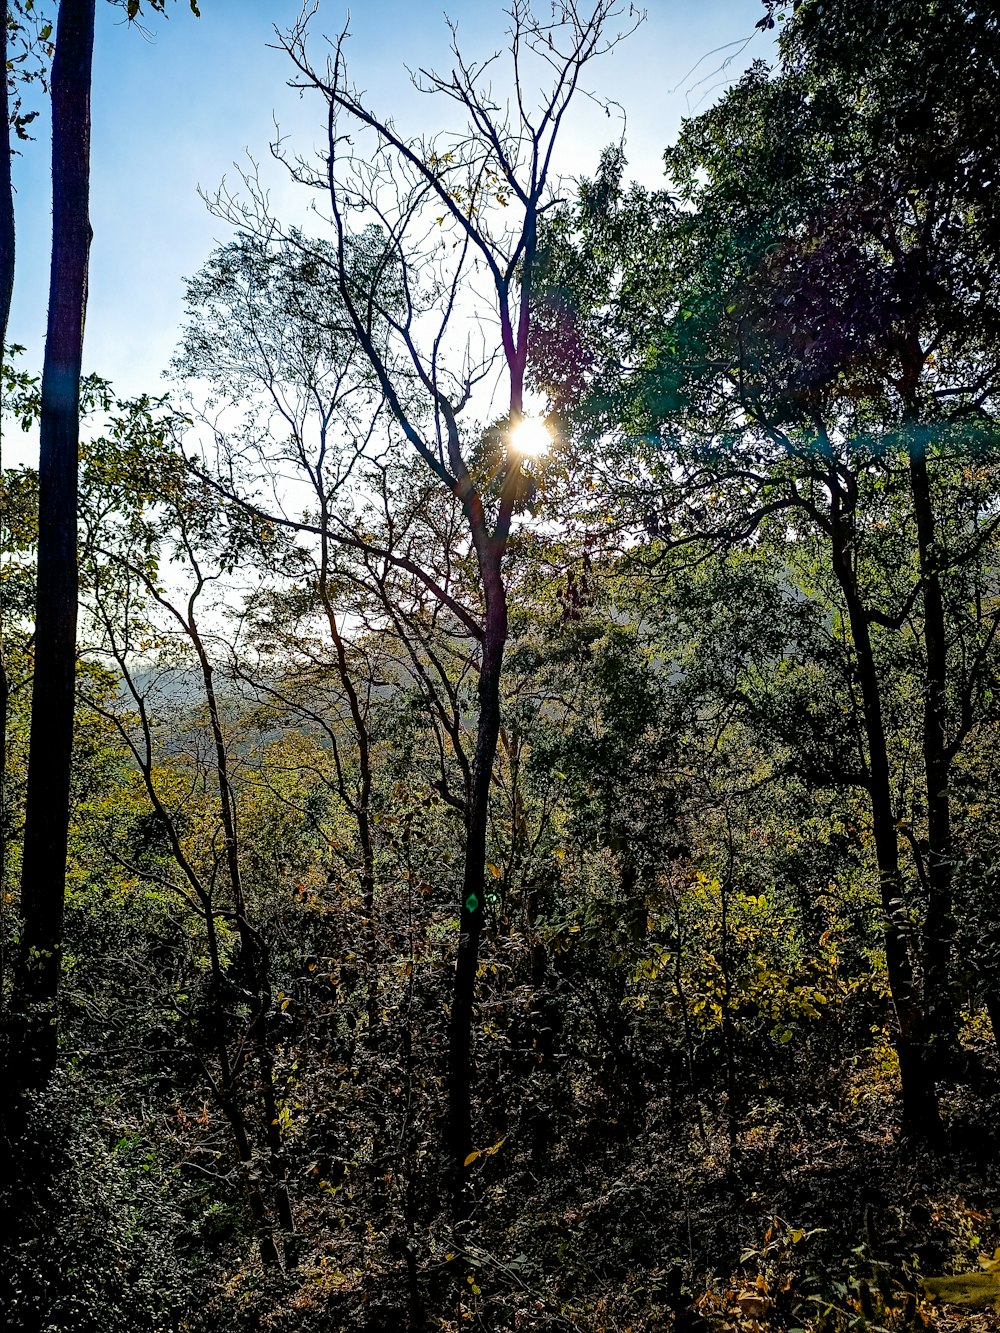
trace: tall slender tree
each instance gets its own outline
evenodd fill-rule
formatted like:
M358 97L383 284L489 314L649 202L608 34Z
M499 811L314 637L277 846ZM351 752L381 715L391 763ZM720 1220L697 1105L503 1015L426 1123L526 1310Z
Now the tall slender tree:
M8 28L10 18L8 0L0 0L0 96L0 349L4 348L13 289L15 254L15 223L11 165L12 146L11 141L11 111L7 70L8 56Z
M490 84L498 57L471 63L453 42L453 69L446 75L420 72L417 88L455 106L466 124L456 135L406 138L389 119L374 112L348 78L341 39L323 67L310 60L307 13L282 41L297 70L297 85L319 94L327 110L326 150L319 168L302 160L289 163L297 179L328 194L334 233L331 273L353 338L367 362L399 436L407 442L464 513L470 554L478 570L482 601L474 616L479 647L476 734L467 787L458 943L451 1001L448 1073L449 1124L446 1146L456 1218L469 1212L468 1167L474 1158L472 1117L474 1004L484 912L491 781L501 725L501 680L508 625L505 561L514 516L525 493L524 457L515 434L525 415L525 385L540 218L553 199L555 144L585 68L624 36L616 21L626 10L607 0L588 6L561 0L544 20L533 13L527 0L516 0L510 11L510 105L502 106ZM238 226L273 238L281 233L255 180L250 203L220 196L214 206ZM492 450L483 450L462 424L487 381L504 386L493 410L500 425ZM534 107L527 73L533 64L548 86ZM370 250L370 262L360 269L355 261L359 244ZM352 146L354 134L371 139L364 154ZM487 322L497 327L496 345L483 335ZM355 218L362 214L372 225L356 231ZM631 9L624 20L628 28L638 19Z
M41 393L39 476L39 529L32 707L21 885L22 930L16 994L19 1033L14 1044L19 1079L28 1085L44 1083L54 1068L58 1033L57 1003L60 973L74 717L78 583L77 522L80 386L91 236L89 209L92 73L96 0L60 0L51 79L53 223L49 304ZM126 0L129 22L142 14L141 0ZM167 0L148 0L152 9L163 12ZM198 15L197 0L189 0L191 11ZM51 30L44 27L38 36L46 40Z
M81 370L91 230L89 217L90 115L95 0L61 0L52 75L52 142L53 230L49 309L43 370L40 429L38 578L35 632L35 658L21 894L23 923L17 1004L21 1012L20 1077L28 1083L44 1082L55 1065L57 1035L56 1005L60 972L74 711L78 580L77 563L77 482Z
M9 85L7 72L8 54L8 0L0 0L0 393L2 388L6 354L6 336L13 289L15 257L15 222L11 165L12 154ZM7 737L10 687L2 633L0 628L0 894L5 882L7 813L6 794L7 772ZM2 465L3 426L0 420L0 465Z

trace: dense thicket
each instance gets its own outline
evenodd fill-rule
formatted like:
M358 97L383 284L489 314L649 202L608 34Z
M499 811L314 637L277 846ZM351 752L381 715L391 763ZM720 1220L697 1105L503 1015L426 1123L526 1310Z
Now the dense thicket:
M109 384L86 379L79 508L81 620L58 1063L45 1087L4 1104L5 1319L19 1330L771 1329L989 1328L1000 1279L985 1263L1000 1238L995 1122L1000 1026L998 839L1000 238L996 215L997 15L986 5L806 0L761 20L782 27L776 67L754 66L667 151L664 191L626 186L623 152L611 148L569 201L547 205L537 126L512 131L458 53L454 80L427 80L471 115L469 134L417 145L375 119L345 80L340 52L317 74L298 28L286 42L301 79L322 97L334 161L291 167L332 201L331 237L283 228L260 193L214 203L239 229L194 278L174 369L188 400L117 400ZM20 468L3 473L3 644L9 690L2 832L5 998L16 939L33 644L37 477ZM491 353L449 364L442 349L471 308L498 311L506 394L495 420L470 421ZM515 453L526 384L545 397L553 447L536 459ZM606 8L587 26L566 6L572 78L608 41ZM39 385L5 362L4 423L36 419ZM526 50L551 34L515 9ZM343 147L345 119L376 148Z

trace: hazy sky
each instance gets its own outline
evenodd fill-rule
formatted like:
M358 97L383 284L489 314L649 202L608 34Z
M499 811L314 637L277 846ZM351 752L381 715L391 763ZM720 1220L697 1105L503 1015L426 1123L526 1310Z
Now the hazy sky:
M308 152L322 135L322 106L287 87L288 58L269 47L275 25L286 25L299 13L300 0L201 0L202 18L196 20L178 0L168 20L153 15L147 38L124 22L121 9L98 0L92 152L92 256L84 367L111 378L121 393L160 392L182 313L183 279L199 268L216 242L228 239L226 226L209 215L196 190L213 190L248 152L266 162L278 213L302 216L303 191L286 180L268 156L276 118L291 147ZM758 0L650 0L647 20L634 36L591 68L590 87L624 105L630 175L651 184L660 178L660 156L686 112L705 105L754 58L769 56L768 40L753 31L761 10ZM349 50L350 71L376 108L389 111L411 131L435 129L433 102L412 91L405 67L447 66L448 37L441 0L366 0L355 6ZM9 340L27 345L29 365L40 366L47 300L50 197L48 127L42 116L14 166L18 237L17 274ZM602 145L618 137L620 126L583 100L566 126L560 169L571 175L592 170ZM505 16L494 0L448 0L447 12L458 24L461 43L472 55L486 55L502 45ZM313 23L317 50L322 32L338 32L348 13L343 0L322 0ZM5 461L13 461L8 437Z

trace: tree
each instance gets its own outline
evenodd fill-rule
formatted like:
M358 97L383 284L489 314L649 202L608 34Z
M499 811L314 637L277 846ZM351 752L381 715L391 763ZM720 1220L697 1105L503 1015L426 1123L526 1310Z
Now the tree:
M987 703L996 630L969 583L995 533L992 517L945 519L945 496L963 462L990 455L1000 327L992 195L996 148L981 136L982 110L994 94L992 17L955 6L881 6L859 26L847 11L803 3L785 29L779 75L758 64L709 112L688 122L666 161L683 209L666 196L621 190L622 159L607 154L599 177L583 189L575 220L586 240L567 249L564 223L546 232L550 298L537 347L538 374L560 400L559 366L568 331L582 345L592 421L660 434L619 494L645 507L647 530L668 546L704 541L717 549L771 532L821 533L850 629L886 935L887 963L897 1010L906 1129L936 1135L935 1074L955 1051L956 1007L949 776L955 756ZM920 636L925 855L912 843L922 922L920 949L910 954L901 914L908 892L899 843L905 821L896 784L886 699L893 689L888 642L905 629ZM598 343L587 335L613 310L616 334ZM896 41L877 40L868 18L895 31ZM890 521L904 476L909 499ZM911 546L885 525L902 518Z
M229 726L216 678L212 636L205 627L207 596L225 573L260 549L240 512L235 524L220 523L215 495L184 472L182 460L162 443L168 424L145 399L117 408L109 435L87 445L85 518L89 609L99 635L91 654L110 659L124 688L124 698L89 705L115 727L133 757L154 819L168 848L173 873L165 881L203 925L210 968L210 986L181 1016L214 1098L230 1128L264 1264L272 1268L280 1262L276 1228L284 1236L279 1252L288 1259L294 1229L284 1169L269 1023L273 1008L268 941L254 922L245 887ZM200 839L184 836L187 812L169 763L158 747L161 676L171 683L170 647L190 664L207 720L208 758L191 757L196 787L211 783L215 790L198 824ZM163 669L150 666L149 645L160 644ZM176 592L164 589L160 566L169 564ZM255 1154L255 1137L262 1141L263 1153ZM268 1163L262 1173L256 1155Z
M32 715L22 872L23 933L16 1001L23 1016L18 1077L29 1086L45 1081L55 1067L57 1034L56 1003L60 974L69 792L75 698L76 628L78 590L76 532L79 395L90 232L89 214L90 92L95 0L61 0L52 77L53 131L52 164L54 199L50 301L42 384L40 427L38 572Z
M7 72L9 29L12 25L8 10L8 0L0 0L0 70L3 74L0 90L0 348L5 348L8 319L13 289L15 258L15 224L11 164L12 146L11 142L10 83Z
M22 87L35 82L46 83L47 62L54 52L51 42L52 24L34 10L34 2L26 6L22 0L3 0L0 4L0 71L4 72L0 92L0 361L7 356L6 337L14 283L16 238L14 199L11 172L14 149L12 135L21 142L31 138L27 128L39 113L24 110Z
M80 385L91 229L89 220L90 106L96 0L60 0L51 80L53 216L49 306L40 405L39 530L31 728L21 885L22 929L16 999L21 1031L15 1043L20 1078L28 1087L46 1082L55 1065L58 1035L57 1001L61 963L67 833L75 692L77 601L77 518ZM140 0L127 0L129 22L141 14ZM163 11L167 0L151 0L152 9Z
M372 820L372 742L365 686L358 681L336 593L340 572L337 557L345 545L370 546L358 533L349 496L366 467L365 454L380 423L379 404L350 337L333 282L329 252L308 253L301 237L280 246L244 235L215 253L201 273L187 284L188 323L173 369L188 380L209 384L212 401L243 413L240 429L218 427L202 412L201 421L213 431L216 483L225 478L228 492L256 493L256 519L284 537L293 531L316 546L308 578L313 596L305 603L298 593L288 608L257 606L261 618L286 622L271 638L296 639L295 621L319 615L329 640L340 698L323 706L290 698L281 681L259 672L256 687L309 724L322 726L334 754L339 797L356 825L361 859L359 874L368 927L372 996L375 992L375 838ZM355 742L348 755L338 723L346 709ZM295 518L302 486L313 509L310 522ZM290 484L294 501L282 493Z
M877 36L870 15L860 22L837 4L820 19L815 6L803 6L782 40L788 67L817 87L866 95L863 151L882 140L882 156L873 154L864 176L850 157L838 171L853 170L862 186L862 210L822 223L842 265L854 245L865 248L870 260L856 296L874 298L867 327L851 314L855 344L863 337L885 388L888 420L897 420L908 463L923 612L924 665L922 743L926 797L928 910L925 922L923 966L931 1034L946 1056L954 1047L957 1018L951 965L955 927L952 880L955 857L949 791L952 766L968 727L956 718L949 678L954 668L954 632L949 624L948 584L976 551L948 536L936 510L940 494L934 475L949 453L982 453L974 418L992 418L1000 376L1000 300L995 192L996 146L981 130L995 108L998 14L961 5L904 7L891 2L879 7ZM974 653L971 677L981 669L982 656Z
M320 94L327 110L327 147L319 171L303 160L289 164L298 180L327 192L335 234L330 254L316 251L317 261L329 266L350 332L370 368L396 428L463 512L481 583L477 728L466 807L463 885L450 1024L448 1144L457 1216L465 1216L470 1205L464 1183L472 1147L472 1046L473 1014L485 888L490 789L501 720L500 692L508 622L504 564L512 523L524 495L525 468L513 433L525 415L525 383L540 219L550 200L555 142L585 66L620 39L611 27L618 12L611 0L601 0L587 13L571 2L557 5L553 21L538 20L520 0L511 8L512 102L507 110L497 103L488 83L497 58L470 64L453 45L454 67L450 75L421 74L418 87L456 105L468 128L453 135L409 140L370 109L347 79L342 35L325 67L315 67L307 52L308 15L281 40L297 71L297 85ZM484 457L470 457L460 423L477 389L498 366L507 384L499 417L502 446ZM220 196L215 207L239 226L274 237L277 227L254 181L248 204ZM525 73L534 64L549 71L550 86L536 113L529 108ZM482 334L487 314L499 324L499 351ZM369 262L360 269L352 259L361 243L370 250ZM370 140L370 152L353 148L348 132ZM361 233L353 229L355 213L372 220ZM476 293L474 308L466 315L466 284ZM476 272L485 274L485 291L477 289ZM472 320L472 333L461 334L466 317Z

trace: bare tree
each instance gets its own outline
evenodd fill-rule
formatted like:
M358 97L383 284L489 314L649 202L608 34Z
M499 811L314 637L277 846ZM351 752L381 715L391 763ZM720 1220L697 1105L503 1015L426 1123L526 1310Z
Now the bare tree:
M88 655L109 662L122 687L112 699L91 698L88 705L112 724L128 749L170 856L167 871L136 865L132 854L119 848L112 853L134 874L172 892L201 923L208 957L209 985L200 1002L177 1007L177 1015L229 1130L265 1267L291 1259L293 1225L274 1076L274 1050L268 1027L273 1009L269 944L255 922L245 889L231 730L216 680L217 637L206 625L214 620L210 594L233 569L246 538L245 525L220 523L215 495L186 476L179 457L158 451L151 437L157 426L142 399L117 422L131 449L110 449L87 468L83 522L86 539L87 622L97 633ZM194 744L189 755L175 737L173 754L163 735L162 714L178 681L191 681L190 708L203 708L207 725L197 730L207 745ZM215 788L207 810L212 837L186 835L187 807L196 791L206 794ZM172 787L170 773L186 766L189 778Z
M511 5L507 63L499 53L477 63L462 55L452 27L452 67L446 75L422 70L412 77L417 88L456 109L462 125L456 132L410 138L372 109L347 77L344 31L320 65L309 55L312 4L279 41L297 69L292 86L318 94L326 105L326 145L319 162L287 157L280 143L273 148L297 180L324 193L334 245L313 253L330 271L346 324L378 387L395 428L461 510L480 582L479 606L461 618L474 627L478 658L478 712L465 812L464 874L450 1022L448 1155L453 1167L455 1216L468 1215L467 1162L472 1153L473 1012L484 904L491 779L501 725L501 678L508 627L505 558L514 518L526 496L531 466L518 446L516 433L525 416L525 384L541 216L554 200L554 154L567 111L578 93L586 66L615 46L642 16L609 0L587 6L560 0L543 20L522 0ZM281 233L256 176L245 176L249 199L221 192L211 205L239 228L273 238ZM499 427L492 449L462 423L484 404ZM307 245L301 236L287 232L283 239ZM505 93L493 86L503 73Z

